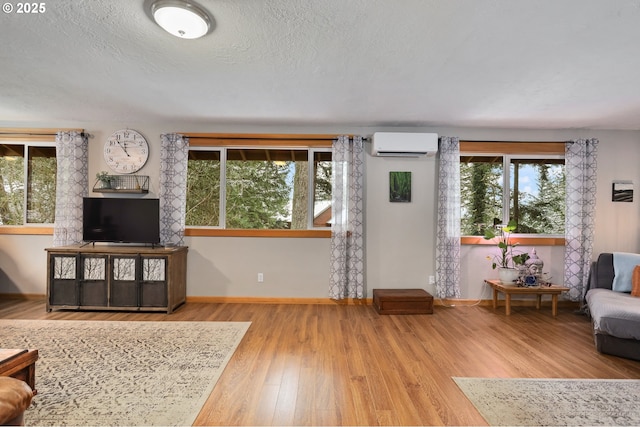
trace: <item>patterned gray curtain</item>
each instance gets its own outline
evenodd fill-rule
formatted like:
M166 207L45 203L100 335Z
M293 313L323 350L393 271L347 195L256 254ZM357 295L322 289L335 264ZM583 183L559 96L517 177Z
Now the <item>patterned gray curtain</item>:
M568 297L572 301L581 301L586 289L592 254L594 234L597 164L598 139L580 139L573 141L567 142L565 148L566 203L565 224L565 239L564 286L569 287Z
M460 298L460 242L461 234L460 230L461 224L460 187L460 156L459 139L455 137L444 137L440 137L438 176L438 201L436 243L436 297L441 298Z
M55 219L53 238L53 247L82 243L82 225L83 197L88 196L88 139L85 134L76 131L64 132L57 132L55 141L56 147L56 159L57 165Z
M347 136L341 136L332 142L332 226L330 264L330 282L329 295L331 299L338 300L348 298L366 299L366 290L364 278L363 197L364 177L364 159L363 138L355 135L352 140Z
M189 142L188 138L178 134L161 134L161 154L159 195L160 201L160 232L161 244L178 246L183 245L185 224L186 208L187 173Z

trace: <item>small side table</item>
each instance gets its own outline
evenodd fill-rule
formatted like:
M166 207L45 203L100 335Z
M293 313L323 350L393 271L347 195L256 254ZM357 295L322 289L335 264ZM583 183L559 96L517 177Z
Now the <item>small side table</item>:
M30 386L33 391L33 395L37 395L37 391L35 388L35 364L39 357L37 349L0 349L0 376L9 376L24 381Z
M496 309L498 301L498 293L501 292L505 295L505 311L506 315L511 315L511 294L532 294L536 295L536 308L540 310L542 295L551 295L552 299L552 314L555 318L557 314L557 309L558 295L563 292L569 291L569 288L557 285L544 286L522 287L510 284L504 284L498 280L493 280L485 279L484 282L488 284L493 290L493 308Z

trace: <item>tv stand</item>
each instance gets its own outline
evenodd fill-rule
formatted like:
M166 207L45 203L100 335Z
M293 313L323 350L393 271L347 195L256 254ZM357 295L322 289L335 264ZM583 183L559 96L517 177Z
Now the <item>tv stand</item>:
M84 244L60 247L47 248L47 295L46 308L48 312L54 309L85 310L156 311L171 312L186 301L186 273L188 248L184 246L166 247L91 245Z

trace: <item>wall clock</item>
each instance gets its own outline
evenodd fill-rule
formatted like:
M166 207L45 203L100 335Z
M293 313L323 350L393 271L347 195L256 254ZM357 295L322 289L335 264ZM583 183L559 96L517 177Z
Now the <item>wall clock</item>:
M147 160L149 155L149 147L147 142L143 135L134 130L128 129L123 129L115 132L106 140L104 147L104 160L111 169L119 173L134 173L143 167Z

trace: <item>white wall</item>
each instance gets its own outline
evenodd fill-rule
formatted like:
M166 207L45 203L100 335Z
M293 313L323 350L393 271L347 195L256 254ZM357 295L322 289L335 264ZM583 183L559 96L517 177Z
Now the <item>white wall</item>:
M605 251L640 252L640 167L640 132L595 131L579 130L548 131L512 129L416 128L373 129L352 127L314 128L286 127L271 128L244 126L226 127L177 123L57 123L2 123L2 127L82 127L94 136L90 141L89 179L91 187L96 172L107 169L102 157L103 142L115 130L127 127L138 130L149 139L151 150L149 161L139 173L151 176L150 193L145 197L157 197L159 166L159 135L164 132L350 133L368 135L378 130L431 132L472 140L559 141L583 137L597 137L600 141L594 254ZM366 155L366 272L369 297L373 288L424 288L433 293L433 286L428 284L428 275L435 275L436 158L375 158ZM187 292L189 296L239 296L309 298L326 298L328 286L329 239L273 238L187 237L185 241L189 247ZM46 290L46 260L44 248L51 246L52 236L0 235L0 293L44 294ZM493 248L489 246L465 246L462 250L462 299L489 298L481 280L495 275L485 257ZM412 203L391 203L388 199L388 176L390 171L412 171ZM563 247L536 247L538 254L555 279L562 281ZM634 203L611 203L611 184L613 180L631 180L637 185ZM257 283L257 272L264 273L264 283Z
M45 248L52 245L53 239L51 235L0 235L0 293L45 294L47 273L46 256Z
M434 291L433 285L428 285L428 275L435 275L435 251L436 181L437 162L435 157L409 158L372 157L367 154L366 191L366 262L367 280L369 291L378 288L426 288L430 293ZM389 175L390 171L411 172L412 180L412 198L410 203L389 202Z
M598 183L596 207L596 226L594 246L594 253L619 251L620 252L640 252L640 132L621 132L610 138L601 138L598 159ZM612 188L612 183L617 180L631 180L634 184L634 199L632 203L611 202Z
M187 237L184 243L189 246L188 261L188 295L207 296L323 298L327 297L329 269L329 258L330 244L329 239L277 238ZM258 284L257 273L263 273L264 282Z

